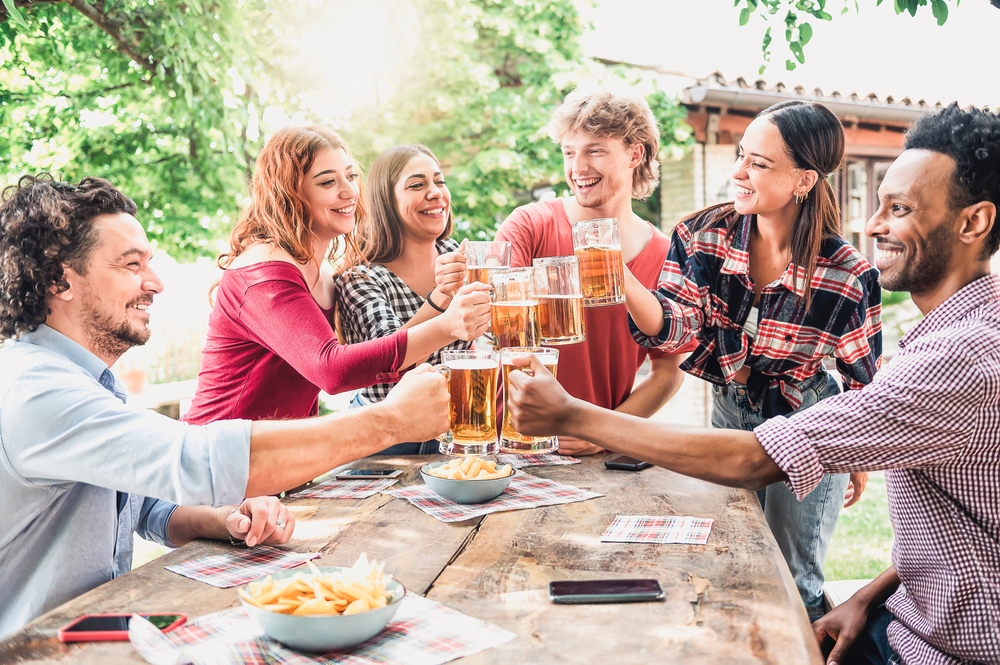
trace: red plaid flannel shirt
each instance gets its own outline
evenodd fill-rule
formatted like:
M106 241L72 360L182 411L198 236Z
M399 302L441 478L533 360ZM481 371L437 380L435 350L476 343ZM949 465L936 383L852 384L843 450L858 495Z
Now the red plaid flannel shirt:
M676 227L655 294L663 306L665 325L657 337L647 337L628 319L634 339L640 344L670 351L696 340L699 346L681 366L687 372L721 386L730 382L745 364L752 369L747 385L751 402L760 407L764 417L789 414L803 402L797 385L821 371L824 357L833 357L848 389L858 389L871 382L881 363L881 296L877 270L853 247L838 236L824 239L811 281L812 292L809 310L804 307L805 270L793 271L791 264L779 279L763 288L760 296L757 335L750 344L743 328L754 302L754 285L749 273L749 244L754 217L731 213L712 226L694 235L685 221Z

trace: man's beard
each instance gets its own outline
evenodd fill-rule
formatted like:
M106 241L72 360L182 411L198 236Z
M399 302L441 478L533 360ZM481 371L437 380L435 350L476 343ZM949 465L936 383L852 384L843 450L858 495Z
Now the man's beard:
M83 294L84 312L84 327L94 349L109 357L118 357L130 348L143 345L148 341L150 334L148 327L137 329L130 326L126 317L116 320L111 316L101 312L97 301L90 292ZM140 298L128 303L130 305L143 303L144 299Z
M890 291L902 291L919 294L930 290L938 285L947 274L955 243L952 220L941 224L926 237L920 248L922 252L919 260L905 263L896 270L894 275L880 274L879 281L882 287Z

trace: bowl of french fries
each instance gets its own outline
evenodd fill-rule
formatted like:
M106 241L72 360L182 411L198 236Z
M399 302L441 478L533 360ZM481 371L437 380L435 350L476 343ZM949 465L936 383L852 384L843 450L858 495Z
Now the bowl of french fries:
M426 464L421 468L421 474L425 483L437 494L460 504L472 504L483 503L497 497L509 486L515 470L509 465L496 463L493 459L467 456L444 462L434 462Z
M313 652L325 652L341 649L367 641L380 633L396 613L405 594L404 586L382 571L384 564L369 563L363 553L352 567L318 567L309 561L307 571L301 568L284 571L257 580L238 590L243 605L248 614L266 636L295 649Z

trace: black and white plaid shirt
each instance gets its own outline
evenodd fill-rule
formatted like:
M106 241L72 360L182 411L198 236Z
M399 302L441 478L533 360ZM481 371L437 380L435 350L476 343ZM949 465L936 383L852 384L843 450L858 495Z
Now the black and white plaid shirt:
M377 263L370 266L359 265L339 276L336 286L336 295L342 330L345 338L341 343L352 344L388 336L399 329L416 314L425 301L424 297L416 293L404 282L387 268ZM376 384L361 391L362 398L368 402L378 402L386 397L393 384ZM432 354L427 361L433 364L440 364L442 350L465 350L471 348L473 343L459 340ZM438 254L457 251L460 245L450 238L436 243Z

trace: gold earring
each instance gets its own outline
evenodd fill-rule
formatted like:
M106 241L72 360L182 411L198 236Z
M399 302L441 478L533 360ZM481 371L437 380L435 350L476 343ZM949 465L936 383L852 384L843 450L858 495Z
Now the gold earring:
M795 197L795 202L798 204L802 204L808 197L808 191L801 194L797 194Z

